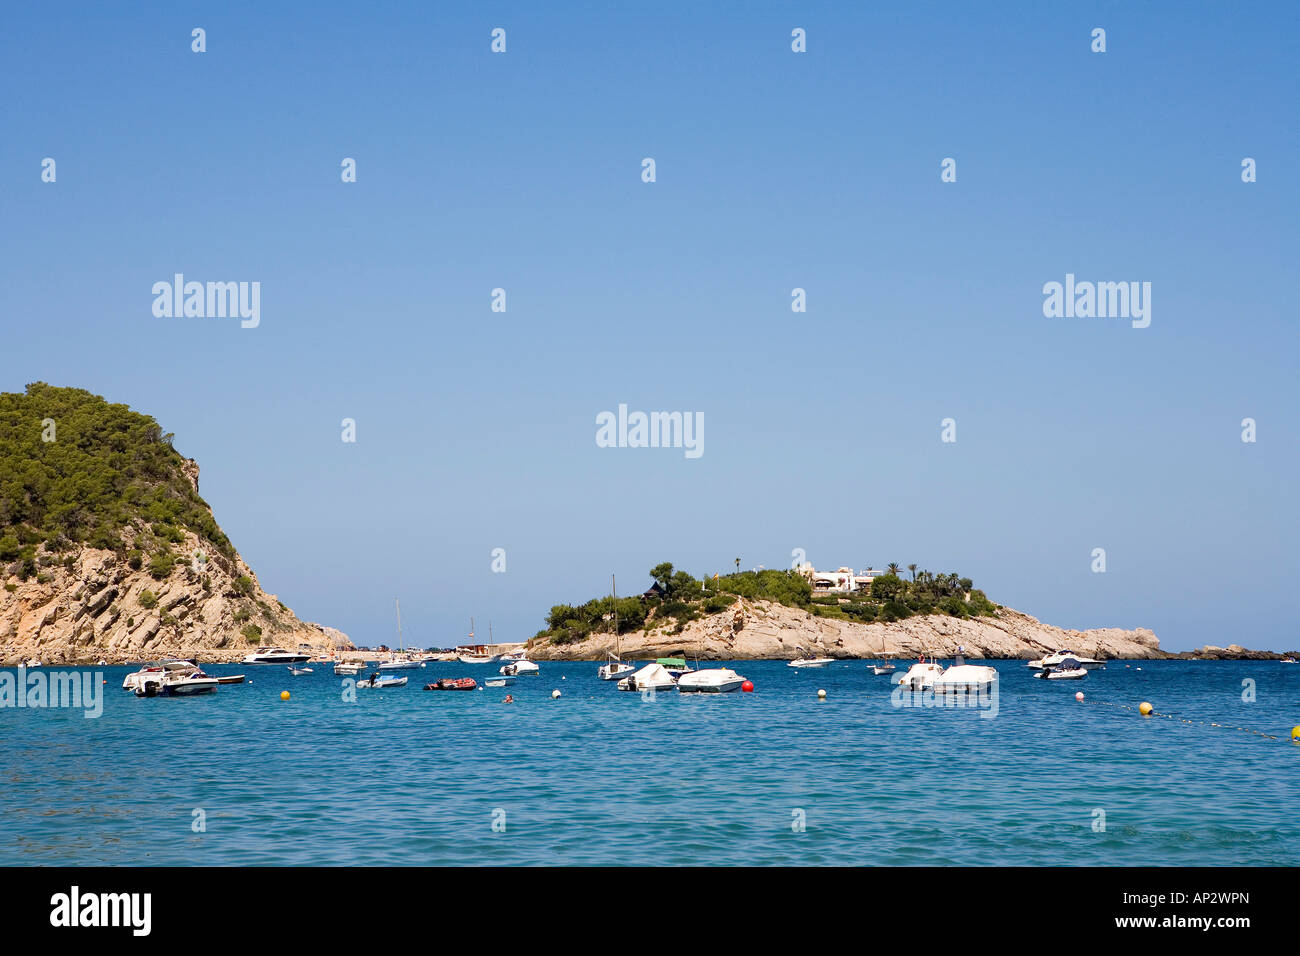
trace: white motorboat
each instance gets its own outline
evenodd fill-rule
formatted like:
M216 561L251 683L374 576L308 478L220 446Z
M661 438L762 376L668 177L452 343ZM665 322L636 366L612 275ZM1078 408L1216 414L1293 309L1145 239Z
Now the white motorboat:
M515 682L516 678L512 675L485 679L484 684L488 687L499 687L512 686Z
M356 681L356 688L367 688L380 689L403 686L407 684L408 678L404 676L402 677L384 676L373 675L373 676Z
M745 681L744 677L727 668L697 670L682 676L676 683L680 692L724 693L739 690Z
M313 669L309 667L298 667L290 665L288 669L293 676L302 676L308 674L314 673Z
M146 665L138 671L127 674L124 679L122 686L123 690L138 691L146 680L151 680L161 685L161 681L166 674L174 672L191 672L200 669L191 661L176 659L167 659L153 665Z
M932 687L935 693L947 693L951 694L984 692L990 690L998 678L998 672L991 666L967 664L959 654L953 664L933 680Z
M617 685L618 689L624 691L669 691L677 687L677 681L669 670L661 664L656 662L646 665L629 676L622 678Z
M823 658L809 657L790 660L787 664L788 667L799 668L818 668L827 666L835 660L831 658Z
M1046 668L1057 668L1068 658L1074 660L1077 666L1087 670L1101 669L1105 667L1105 661L1086 657L1067 650L1058 650L1051 654L1039 659L1030 661L1026 664L1030 669L1039 670Z
M358 674L363 670L365 666L363 662L354 662L340 661L334 665L334 674L340 676L354 676Z
M480 655L472 654L461 654L456 657L462 663L472 665L480 665L493 663L498 660L498 656L485 654Z
M304 653L287 651L280 648L273 647L250 653L240 662L244 664L277 664L284 665L304 663L309 660L310 655Z
M927 661L923 658L912 666L895 682L899 685L915 691L932 689L935 680L942 675L944 669L934 661Z
M217 678L206 674L197 669L187 673L177 671L169 672L163 679L161 683L161 693L165 696L190 696L215 692L220 682ZM146 691L151 685L146 682Z
M521 658L511 660L500 668L499 671L502 675L511 676L537 675L541 672L539 666L534 662Z
M891 663L893 662L886 662L882 664L876 664L872 666L873 674L877 676L891 674L896 671L896 666Z
M1083 667L1081 662L1072 657L1065 657L1058 663L1051 666L1046 666L1034 674L1034 678L1042 678L1050 680L1068 680L1081 679L1087 677L1087 669Z

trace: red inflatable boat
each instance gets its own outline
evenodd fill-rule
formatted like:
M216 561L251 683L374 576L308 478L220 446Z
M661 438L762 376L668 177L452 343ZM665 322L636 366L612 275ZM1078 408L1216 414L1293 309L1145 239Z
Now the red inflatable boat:
M442 678L428 684L423 688L426 690L441 690L470 691L476 689L478 683L472 678L465 677L463 678Z

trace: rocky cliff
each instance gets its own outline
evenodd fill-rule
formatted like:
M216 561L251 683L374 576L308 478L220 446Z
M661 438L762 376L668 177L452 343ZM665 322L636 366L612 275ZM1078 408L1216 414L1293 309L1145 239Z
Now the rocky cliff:
M725 611L690 622L677 634L670 628L652 628L620 636L621 655L636 660L685 655L713 660L790 659L808 655L838 658L894 657L911 659L923 653L950 658L959 646L972 658L1035 658L1060 648L1099 658L1155 658L1171 656L1159 650L1159 641L1151 630L1109 628L1080 631L1049 626L1025 614L1003 607L996 616L965 619L942 615L915 616L893 623L859 623L815 616L807 611L768 601L741 599ZM538 660L595 660L614 650L613 634L601 633L570 643L552 643L541 638L528 642L529 657Z
M319 654L352 647L345 634L301 621L273 595L267 593L221 529L198 492L199 465L179 455L154 419L84 391L35 383L23 394L0 394L0 665L37 660L44 664L127 663L173 655L212 660L237 660L258 647L308 648Z

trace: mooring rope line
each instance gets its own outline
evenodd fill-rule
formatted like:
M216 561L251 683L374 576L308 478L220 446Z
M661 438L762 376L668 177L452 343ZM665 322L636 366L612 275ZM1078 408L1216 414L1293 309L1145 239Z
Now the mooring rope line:
M1287 739L1279 735L1271 734L1251 728L1213 721L1185 718L1174 714L1157 711L1152 707L1149 712L1143 715L1163 718L1178 721L1185 724L1208 726L1224 729L1231 729L1247 733L1271 740L1280 740ZM1137 711L1141 714L1141 704L1136 706L1096 700L1085 696L1082 702L1131 711ZM1300 739L1300 726L1292 732L1291 740Z

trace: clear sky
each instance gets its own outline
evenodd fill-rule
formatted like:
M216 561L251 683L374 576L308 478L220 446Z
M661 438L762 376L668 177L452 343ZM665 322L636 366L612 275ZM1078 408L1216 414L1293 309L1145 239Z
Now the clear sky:
M666 559L694 573L789 565L797 547L817 566L909 564L971 576L992 598L1064 627L1150 626L1170 649L1235 642L1270 649L1297 648L1297 198L1300 3L1146 3L321 3L225 4L24 4L7 10L0 48L5 91L0 148L0 258L5 272L0 390L39 380L82 387L154 415L202 467L201 492L262 583L304 618L340 627L361 645L391 640L396 596L411 644L453 644L491 620L498 640L530 637L551 605L599 595L616 572L622 593L644 589L649 567ZM1151 282L1151 323L1043 316L1043 286L1070 272L1080 280ZM193 280L261 282L261 321L154 317L152 285L180 273ZM704 413L704 452L596 446L596 415L619 407ZM807 53L791 52L793 28L807 30ZM957 182L940 182L943 158L956 159ZM507 312L490 311L492 289L506 289ZM206 29L206 53L191 52L192 28ZM341 182L343 158L356 159L357 182ZM791 312L793 288L806 289L807 312ZM1106 53L1091 52L1093 28L1106 29ZM341 441L342 419L356 419L356 443ZM489 49L495 27L506 29L506 53ZM506 549L506 573L492 572L492 549ZM941 442L942 419L956 420L956 442ZM1257 161L1257 182L1242 182L1244 157ZM56 160L56 182L41 182L43 158ZM1257 442L1240 440L1246 417L1257 420ZM642 182L642 158L655 159L657 181ZM1093 573L1093 548L1105 548L1107 572Z

